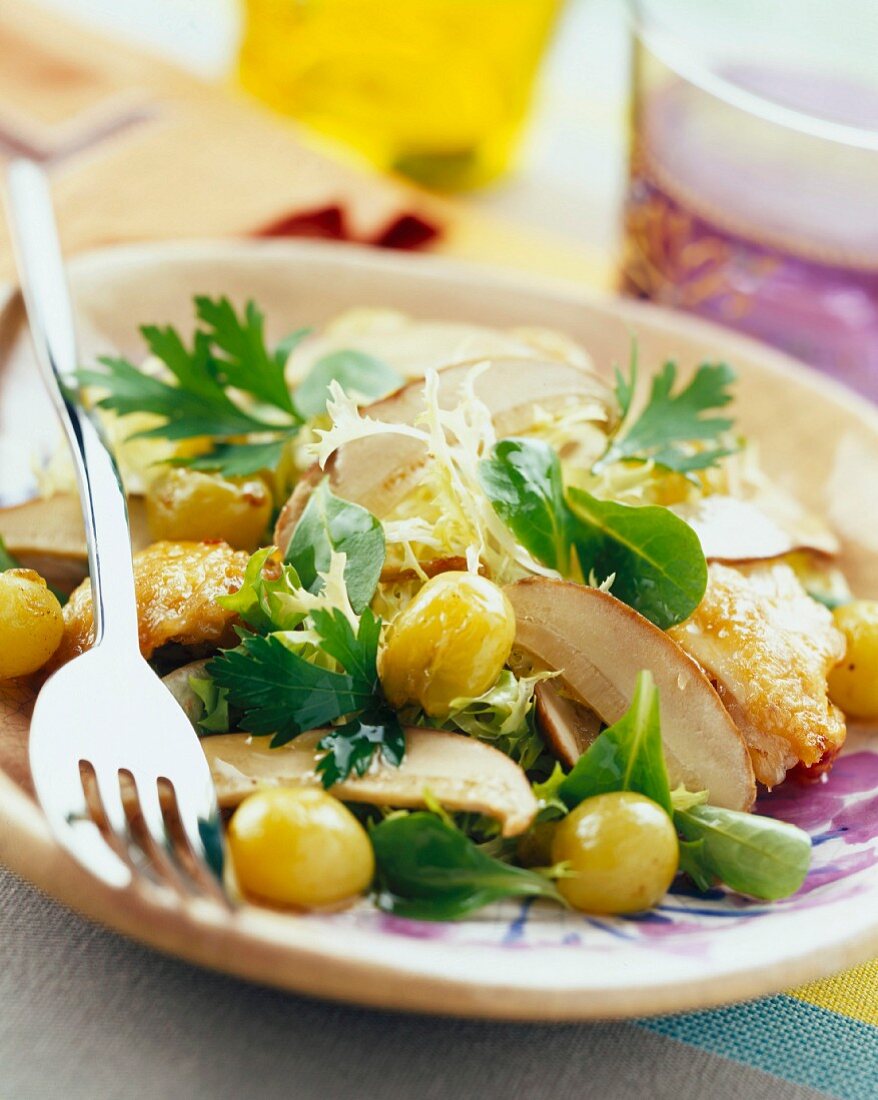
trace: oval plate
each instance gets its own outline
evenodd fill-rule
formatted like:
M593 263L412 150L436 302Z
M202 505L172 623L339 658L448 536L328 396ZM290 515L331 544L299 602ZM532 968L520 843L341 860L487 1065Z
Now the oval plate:
M772 907L728 895L673 893L654 913L630 919L597 919L538 905L497 906L459 924L427 924L391 918L363 904L342 913L296 917L247 906L230 916L203 902L185 907L141 884L119 894L94 881L55 845L29 792L25 745L31 697L24 688L8 686L0 696L0 860L53 896L113 928L182 958L252 979L320 996L385 1007L498 1018L563 1019L605 1018L688 1010L774 992L878 955L878 741L855 729L827 784L776 792L760 808L806 827L815 841L813 870L800 894ZM878 512L872 504L878 469L878 415L867 403L764 346L680 315L547 282L527 283L502 273L338 245L228 242L125 247L85 255L70 264L85 359L107 350L140 357L137 323L170 322L190 330L193 293L251 297L266 311L272 339L303 324L320 325L351 305L394 307L424 318L445 318L498 326L544 326L565 331L585 345L602 371L627 361L632 334L637 336L641 363L653 366L675 357L685 373L700 361L726 359L739 372L737 424L758 443L766 470L831 522L843 541L843 564L857 594L878 596ZM58 432L32 371L19 300L8 291L0 323L0 494L20 493L27 466L18 456L54 444Z

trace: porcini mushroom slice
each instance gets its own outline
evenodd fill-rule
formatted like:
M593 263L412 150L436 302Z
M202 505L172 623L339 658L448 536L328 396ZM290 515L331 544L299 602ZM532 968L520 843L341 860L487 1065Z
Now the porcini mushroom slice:
M545 681L535 686L535 708L537 723L554 756L568 767L572 767L600 733L602 723L599 717L583 703L570 697L563 692L556 682Z
M331 793L342 800L402 808L425 807L427 798L433 798L450 811L479 812L501 821L503 836L514 836L526 830L534 818L538 805L523 771L503 753L472 738L449 732L410 727L406 729L406 754L399 768L379 760L361 777L352 776L331 788ZM210 736L201 742L211 768L221 807L235 807L245 796L260 787L294 785L321 786L317 770L317 744L325 730L307 731L286 745L271 749L267 739L241 734Z
M611 425L615 407L609 388L598 375L568 363L520 358L497 358L473 380L473 392L490 409L498 437L513 435L532 426L536 408L552 412L568 407L593 406L595 421ZM366 508L381 519L408 493L426 456L422 442L407 437L381 434L351 441L338 449L328 460L325 471L335 494ZM424 408L424 382L419 379L364 410L372 419L395 424L412 424ZM309 472L280 513L275 532L275 542L282 550L286 549L312 489L321 477L319 469ZM460 400L461 388L479 361L454 365L439 372L438 401L443 408L454 408Z
M695 530L708 560L731 562L753 561L780 557L799 550L810 550L825 555L836 555L840 546L833 533L818 519L809 515L798 503L779 490L771 489L753 499L743 499L722 494L707 496L693 502L672 506L672 510Z
M61 493L48 497L38 498L0 510L0 533L10 553L25 566L34 569L51 581L66 589L74 587L87 575L87 551L79 497L72 494ZM128 504L133 551L141 550L149 544L144 502L139 498L130 498Z
M748 810L756 797L753 770L743 738L702 670L664 633L632 609L605 592L569 582L542 578L529 578L504 588L516 612L516 649L526 651L534 665L556 670L574 698L582 699L607 725L616 722L629 707L638 671L649 668L659 689L662 731L666 760L672 785L683 783L689 790L708 790L711 803L734 810Z
M173 670L162 677L162 681L174 697L196 730L198 719L203 716L204 706L201 699L192 688L190 682L191 678L200 679L206 679L207 675L204 671L209 659L205 658L190 662Z

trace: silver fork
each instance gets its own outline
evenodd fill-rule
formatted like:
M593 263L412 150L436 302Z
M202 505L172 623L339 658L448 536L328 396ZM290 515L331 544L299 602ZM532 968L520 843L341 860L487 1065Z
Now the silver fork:
M18 269L38 365L69 440L81 496L93 597L95 641L92 648L49 676L37 698L30 731L29 755L35 790L57 840L81 863L106 883L122 889L142 872L155 884L170 886L185 895L208 895L225 900L221 887L222 839L214 784L198 738L175 699L141 655L127 507L118 472L98 425L78 400L76 336L48 184L44 173L32 162L17 161L7 170L8 206Z

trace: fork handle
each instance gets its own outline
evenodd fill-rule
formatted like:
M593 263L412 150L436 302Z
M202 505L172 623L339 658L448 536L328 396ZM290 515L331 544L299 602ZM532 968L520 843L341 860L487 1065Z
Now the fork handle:
M83 513L94 606L95 645L108 641L123 648L138 648L137 610L126 499L116 465L98 423L80 402L80 387L75 373L79 364L73 315L47 178L43 171L30 160L17 160L8 168L7 181L11 230L20 281L39 369L69 441L77 477Z

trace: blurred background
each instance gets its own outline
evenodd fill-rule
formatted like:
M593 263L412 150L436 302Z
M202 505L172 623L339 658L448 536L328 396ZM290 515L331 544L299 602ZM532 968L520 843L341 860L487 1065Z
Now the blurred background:
M625 131L629 57L625 0L405 0L338 0L310 5L299 0L40 0L41 5L119 36L207 79L240 82L273 106L295 111L306 94L307 79L284 87L283 68L313 75L323 52L336 56L335 70L349 103L365 80L361 71L351 79L350 55L369 58L362 39L362 12L372 21L376 11L383 15L371 44L379 71L385 73L394 60L393 34L419 39L419 63L433 55L435 69L412 83L439 104L433 114L452 123L460 103L448 104L449 39L455 41L455 28L430 34L445 9L459 9L471 38L453 58L453 67L464 69L459 98L467 98L490 126L502 110L490 112L498 93L490 78L478 74L480 50L506 26L517 32L494 48L510 65L522 118L512 109L513 122L522 122L520 146L511 149L512 161L499 165L501 179L466 199L475 207L502 214L539 230L574 239L599 256L619 243L618 207L623 194L627 137ZM329 25L307 35L311 66L300 57L302 26L291 26L290 14L310 7L330 12ZM377 116L385 122L410 101L402 80L402 101L393 98ZM320 122L320 96L326 97L328 80L306 97L319 105L310 120ZM414 121L430 132L435 121L423 118L420 103ZM406 11L420 22L400 30L398 23ZM368 140L369 124L360 117L358 128ZM345 29L360 8L358 25Z
M572 279L696 313L774 343L875 399L878 393L878 5L872 0L710 0L231 0L5 0L0 11L0 157L25 150L46 162L56 176L66 242L72 248L131 239L229 234L333 237L398 248L422 248Z

